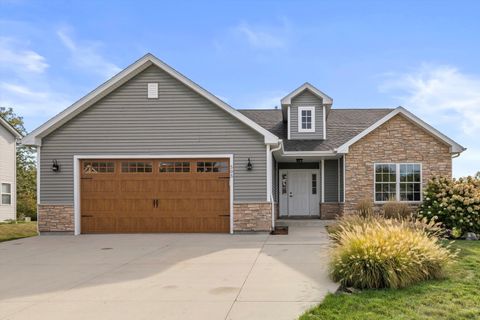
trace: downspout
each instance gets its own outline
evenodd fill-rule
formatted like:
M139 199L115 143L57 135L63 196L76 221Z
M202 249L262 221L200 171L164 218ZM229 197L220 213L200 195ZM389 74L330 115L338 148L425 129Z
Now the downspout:
M270 194L271 208L271 215L272 219L271 223L272 227L272 231L276 230L275 229L275 215L274 198L272 193ZM280 138L278 147L274 148L275 149L270 149L271 157L272 159L273 157L273 152L277 151L281 149L283 145L283 142ZM276 168L274 169L278 171ZM278 190L277 191L278 193Z

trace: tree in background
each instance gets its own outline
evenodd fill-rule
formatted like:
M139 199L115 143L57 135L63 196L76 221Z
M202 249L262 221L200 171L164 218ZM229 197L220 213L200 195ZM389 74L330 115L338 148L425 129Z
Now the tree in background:
M17 218L30 217L35 221L37 212L36 203L36 198L37 194L36 187L36 150L32 147L23 146L17 145L16 161L17 163ZM0 107L0 116L8 122L19 132L25 136L27 132L24 126L23 117L16 115L12 108L8 108Z

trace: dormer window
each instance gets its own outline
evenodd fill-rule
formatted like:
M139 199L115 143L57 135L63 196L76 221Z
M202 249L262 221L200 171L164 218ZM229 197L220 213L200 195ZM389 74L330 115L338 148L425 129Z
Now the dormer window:
M307 107L298 107L298 131L301 132L315 132L315 107L309 107L311 106Z

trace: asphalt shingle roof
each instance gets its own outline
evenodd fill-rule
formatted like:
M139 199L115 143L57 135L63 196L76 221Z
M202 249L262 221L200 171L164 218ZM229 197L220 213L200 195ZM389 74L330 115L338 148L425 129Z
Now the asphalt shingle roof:
M256 110L250 109L238 110L243 114L280 138L283 139L285 151L328 151L337 148L354 137L395 109L390 109L386 108L384 109L331 109L328 115L326 123L327 125L327 140L287 140L287 123L283 123L282 111L274 109L268 110Z

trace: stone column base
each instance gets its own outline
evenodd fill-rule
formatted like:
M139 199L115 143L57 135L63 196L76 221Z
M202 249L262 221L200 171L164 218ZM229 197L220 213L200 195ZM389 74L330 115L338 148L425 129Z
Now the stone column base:
M58 232L69 233L74 232L74 210L72 205L48 205L40 204L37 206L38 218L38 226L39 232L43 233Z
M241 232L264 231L271 231L272 217L272 204L265 202L263 203L234 203L234 232Z
M343 215L343 211L344 207L343 203L320 203L320 219L326 220L330 220L335 219L342 215Z

